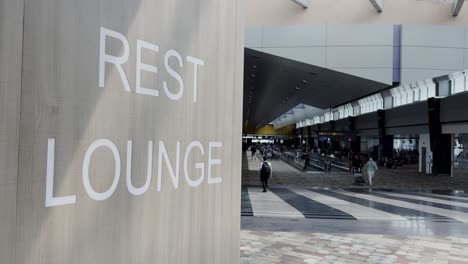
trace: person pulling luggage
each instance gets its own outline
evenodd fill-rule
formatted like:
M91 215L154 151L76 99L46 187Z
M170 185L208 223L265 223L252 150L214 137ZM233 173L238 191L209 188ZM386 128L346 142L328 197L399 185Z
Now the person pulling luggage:
M365 167L364 167L367 172L369 180L369 184L372 185L372 180L375 174L375 173L378 169L378 167L376 163L373 159L374 158L370 157L368 162L366 163Z

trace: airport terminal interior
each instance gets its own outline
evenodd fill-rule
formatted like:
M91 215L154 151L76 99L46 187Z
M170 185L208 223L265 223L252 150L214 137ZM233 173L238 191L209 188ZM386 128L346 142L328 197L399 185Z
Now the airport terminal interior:
M361 264L468 264L468 4L463 0L105 0L92 1L0 0L0 264L142 264L157 263L180 264Z
M287 3L260 1L265 13L250 11L245 34L241 232L241 263L468 263L468 93L467 64L468 39L466 23L457 21L464 16L463 1L400 1L412 5L396 7L393 1L371 1L352 6L351 1L291 1ZM262 172L265 159L269 163L271 175L265 189ZM435 7L447 10L445 14L430 18ZM417 18L407 18L406 10ZM357 20L349 23L343 24L340 20ZM354 17L347 12L357 12Z

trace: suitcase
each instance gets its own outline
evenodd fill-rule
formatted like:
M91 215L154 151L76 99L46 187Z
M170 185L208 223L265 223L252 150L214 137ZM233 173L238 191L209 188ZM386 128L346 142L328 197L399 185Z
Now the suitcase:
M361 173L356 173L355 175L355 179L353 183L353 185L358 186L363 186L366 182L363 177Z

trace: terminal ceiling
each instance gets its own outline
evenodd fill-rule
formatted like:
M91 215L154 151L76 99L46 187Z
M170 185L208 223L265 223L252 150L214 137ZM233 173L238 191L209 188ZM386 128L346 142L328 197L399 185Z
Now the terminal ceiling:
M297 106L302 104L310 106L321 111L343 104L387 88L387 84L374 81L336 71L296 61L246 48L244 58L244 93L243 120L244 128L257 128L268 124Z

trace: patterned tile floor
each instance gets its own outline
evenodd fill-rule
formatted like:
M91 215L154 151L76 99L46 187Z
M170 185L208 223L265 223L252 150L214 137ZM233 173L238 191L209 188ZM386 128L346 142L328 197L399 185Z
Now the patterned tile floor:
M391 263L454 264L468 263L468 239L463 238L445 237L410 236L400 236L357 234L334 234L320 233L276 232L241 230L241 263L263 264L280 263L309 263L332 264L371 263L382 264Z
M369 194L369 185L349 193L338 188L351 188L352 178L348 175L305 174L281 161L273 161L272 191L265 194L255 192L258 183L258 161L248 162L244 157L243 176L243 211L246 201L253 205L250 211L258 217L243 216L241 232L241 263L247 264L278 263L370 263L383 264L387 263L454 264L468 263L468 224L466 218L468 211L468 198L462 196L456 198L438 194L419 193L420 189L459 190L468 190L468 177L430 177L419 174L410 168L399 170L380 171L380 175L376 178L376 188L385 189L396 189L395 193L383 193L376 189ZM353 215L356 219L349 219L338 211ZM314 187L334 187L339 189L326 189ZM395 219L384 219L391 213ZM387 203L386 207L380 204L377 201ZM299 193L309 197L297 197ZM317 215L319 209L324 211ZM280 218L275 210L281 213ZM298 191L298 186L304 189ZM407 218L402 220L397 217ZM289 218L283 216L294 216Z

